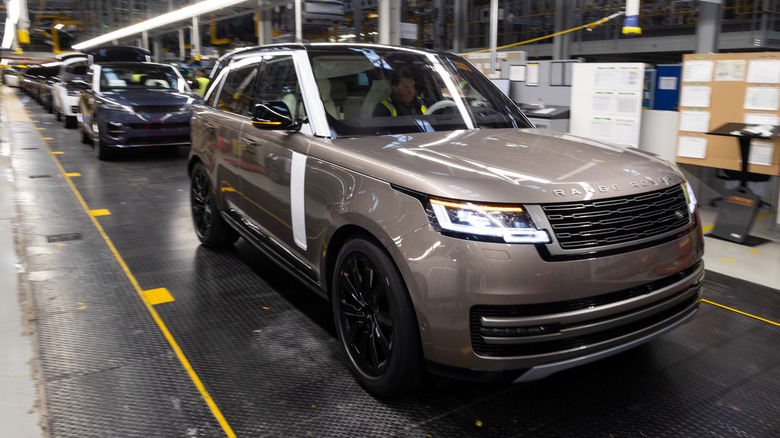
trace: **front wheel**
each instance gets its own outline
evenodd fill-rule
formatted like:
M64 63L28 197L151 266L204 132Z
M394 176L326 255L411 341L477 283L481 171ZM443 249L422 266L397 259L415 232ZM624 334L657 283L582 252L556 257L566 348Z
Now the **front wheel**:
M337 334L343 351L346 355L348 367L357 380L368 392L378 396L394 396L413 390L422 376L424 368L417 321L407 289L398 270L384 250L371 241L363 238L355 238L345 244L339 253L332 281L332 305Z
M239 238L238 233L225 222L219 211L210 179L205 167L200 162L192 169L190 195L192 215L197 236L203 245L209 247L217 247L231 245Z

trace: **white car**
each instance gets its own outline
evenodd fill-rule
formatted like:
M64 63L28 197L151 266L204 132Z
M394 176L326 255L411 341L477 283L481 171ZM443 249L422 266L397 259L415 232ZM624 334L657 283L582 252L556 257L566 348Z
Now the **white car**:
M8 86L11 87L19 88L20 86L19 74L16 70L10 69L4 69L3 74L3 83Z
M54 84L52 90L52 107L58 121L63 121L66 128L75 128L77 122L76 118L78 111L78 103L80 95L80 90L72 85L73 79L82 79L87 69L87 55L82 53L69 53L56 56L61 62L59 72L57 76L58 80Z

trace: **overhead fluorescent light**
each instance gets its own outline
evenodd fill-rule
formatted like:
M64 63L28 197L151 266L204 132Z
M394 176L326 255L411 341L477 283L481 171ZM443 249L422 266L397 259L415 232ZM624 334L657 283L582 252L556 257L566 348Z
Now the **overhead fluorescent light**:
M90 47L99 45L154 29L183 20L217 10L222 9L242 3L247 2L247 0L205 0L159 16L95 38L73 45L73 49L79 50Z
M62 23L58 23L53 27L58 30L62 29L65 25Z

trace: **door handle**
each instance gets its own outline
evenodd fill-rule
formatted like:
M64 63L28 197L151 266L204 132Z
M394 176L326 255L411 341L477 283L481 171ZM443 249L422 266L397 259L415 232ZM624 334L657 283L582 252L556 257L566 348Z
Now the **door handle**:
M257 146L257 142L249 138L245 137L243 137L242 140L246 145L251 147L255 147Z
M214 129L214 125L209 123L204 122L203 125L207 130L209 130L213 131Z

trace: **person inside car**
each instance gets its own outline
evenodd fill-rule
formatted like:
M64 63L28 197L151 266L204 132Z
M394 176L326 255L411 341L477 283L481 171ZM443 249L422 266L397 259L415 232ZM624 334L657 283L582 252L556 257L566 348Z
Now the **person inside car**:
M375 117L380 117L414 115L420 115L425 114L426 108L421 98L416 95L415 82L413 75L409 70L405 69L393 76L391 80L391 96L377 104L372 115Z

